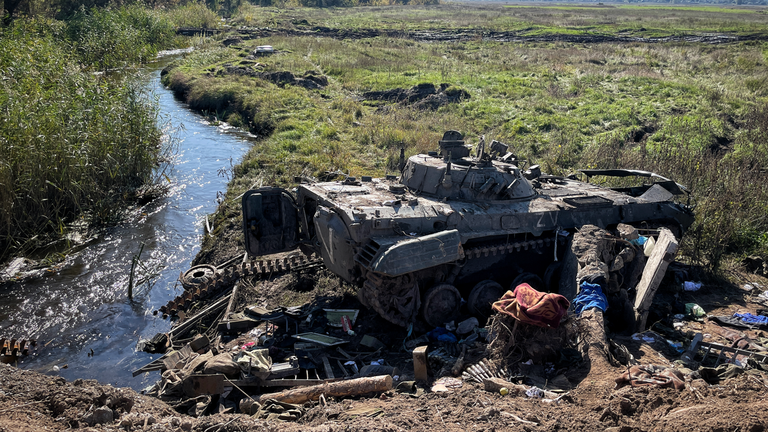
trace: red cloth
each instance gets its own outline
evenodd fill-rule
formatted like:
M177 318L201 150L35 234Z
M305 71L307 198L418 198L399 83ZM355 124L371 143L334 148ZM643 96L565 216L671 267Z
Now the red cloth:
M542 327L550 327L557 328L562 318L566 313L570 303L563 295L539 292L526 283L517 286L514 291L507 291L501 299L493 304L493 310L510 316L524 323Z

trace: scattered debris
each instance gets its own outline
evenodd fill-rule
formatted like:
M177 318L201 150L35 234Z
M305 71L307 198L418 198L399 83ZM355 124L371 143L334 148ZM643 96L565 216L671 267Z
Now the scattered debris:
M262 45L256 47L253 52L252 55L256 56L267 55L275 53L277 51L270 45Z
M617 389L627 384L634 387L643 386L647 386L672 387L678 390L685 389L685 379L682 373L675 368L655 365L635 365L628 368L626 372L616 379Z

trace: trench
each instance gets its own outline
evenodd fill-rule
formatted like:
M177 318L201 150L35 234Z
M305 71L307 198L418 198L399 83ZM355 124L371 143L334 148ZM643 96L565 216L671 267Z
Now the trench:
M0 286L0 336L37 339L37 346L31 354L19 359L17 367L60 376L69 380L81 378L140 390L157 381L157 372L133 377L131 372L157 357L137 349L138 341L169 330L170 322L151 313L184 291L177 281L180 273L187 270L199 249L206 215L216 210L218 195L226 190L227 177L221 174L238 162L250 145L253 136L225 125L213 126L201 116L191 111L160 84L160 70L174 58L167 56L144 67L145 83L158 100L163 124L169 124L179 142L168 176L172 188L167 195L131 212L126 221L103 232L81 249L68 257L61 268L37 279ZM132 300L128 298L128 284L132 258L142 250L136 272L139 283L134 287Z

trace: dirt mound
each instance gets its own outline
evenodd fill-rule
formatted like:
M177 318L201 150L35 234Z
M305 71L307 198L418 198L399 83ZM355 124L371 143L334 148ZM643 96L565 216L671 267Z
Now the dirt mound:
M235 431L279 428L284 431L383 430L395 431L438 427L447 432L471 430L513 429L518 430L601 430L628 431L657 430L704 431L764 431L768 425L764 413L768 406L768 388L764 379L744 374L712 388L679 391L667 388L641 387L625 387L615 391L603 382L586 382L569 393L574 402L556 404L530 398L506 396L485 392L480 384L468 383L448 392L415 394L391 391L374 398L328 399L326 403L305 403L306 413L297 423L266 422L241 414L218 414L197 419L173 412L165 403L125 389L115 389L88 381L67 382L63 379L20 370L7 366L0 366L0 431L59 430L89 426L82 420L92 405L98 407L104 395L118 395L120 400L134 400L129 414L117 409L119 415L111 421L89 427L91 431L123 430L184 431Z
M364 100L375 101L393 102L402 105L409 105L419 109L424 109L435 110L442 106L452 103L456 103L470 98L470 94L463 89L444 83L437 86L430 83L422 83L408 89L398 88L381 91L375 91L365 92L362 96Z
M273 83L281 87L288 85L300 86L312 90L318 90L323 88L328 85L328 78L313 71L307 71L303 75L298 77L291 72L287 71L264 72L256 69L264 66L259 63L253 63L246 61L236 65L226 64L216 72L216 76L238 75L259 78Z

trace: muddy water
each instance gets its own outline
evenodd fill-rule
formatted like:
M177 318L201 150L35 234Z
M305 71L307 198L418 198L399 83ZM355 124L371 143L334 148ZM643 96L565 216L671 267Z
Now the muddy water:
M71 257L63 269L43 278L0 288L0 335L34 338L38 340L36 354L23 359L18 367L59 375L67 379L81 378L140 389L157 380L158 372L133 378L131 372L157 357L136 350L137 342L169 329L169 322L151 313L183 291L176 281L180 272L187 270L199 247L206 215L215 210L217 193L225 191L227 179L218 173L238 161L249 146L250 137L232 130L210 125L200 116L191 112L159 83L160 70L170 59L149 65L147 84L159 99L162 114L176 129L180 142L169 177L173 185L169 195L135 211L127 221L107 231ZM136 274L138 278L149 277L148 281L134 288L133 300L128 299L127 289L132 256L139 253L142 242L144 247Z

